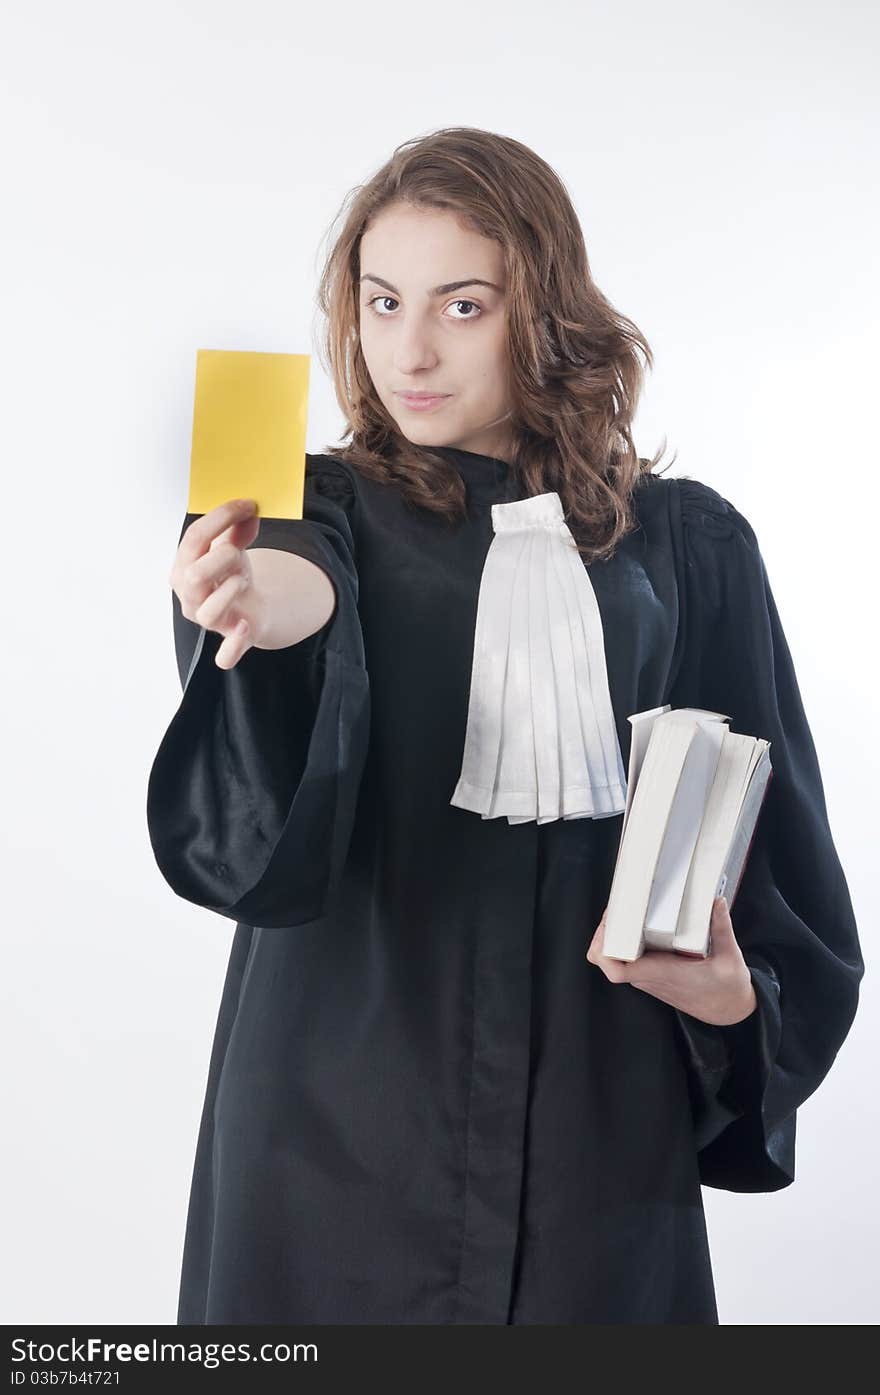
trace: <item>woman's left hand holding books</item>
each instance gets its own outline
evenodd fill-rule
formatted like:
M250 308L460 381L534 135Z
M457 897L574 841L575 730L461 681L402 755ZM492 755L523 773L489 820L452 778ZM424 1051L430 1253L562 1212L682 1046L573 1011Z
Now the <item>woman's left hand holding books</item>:
M729 1026L744 1020L757 1008L757 999L750 972L736 939L726 899L719 897L714 900L711 923L711 949L707 957L668 950L646 949L636 961L626 962L604 956L603 948L606 913L602 916L586 955L588 961L598 966L612 983L627 983L710 1025Z

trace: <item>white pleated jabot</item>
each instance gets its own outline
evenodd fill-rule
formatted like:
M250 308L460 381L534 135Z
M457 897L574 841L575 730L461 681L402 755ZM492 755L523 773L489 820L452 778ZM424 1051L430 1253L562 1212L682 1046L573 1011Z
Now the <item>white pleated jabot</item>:
M626 809L626 777L610 699L601 615L589 573L566 524L559 494L551 492L492 506L493 537L483 569L478 600L467 726L461 774L450 804L492 818L506 815L511 824L536 820L539 824L559 819L610 817Z

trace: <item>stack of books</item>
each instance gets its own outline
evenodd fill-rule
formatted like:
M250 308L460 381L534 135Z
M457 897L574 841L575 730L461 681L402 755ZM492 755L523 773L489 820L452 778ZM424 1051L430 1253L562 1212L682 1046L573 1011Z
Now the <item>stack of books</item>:
M626 805L606 916L603 954L632 963L649 947L704 956L711 952L710 920L714 898L724 895L731 908L752 846L756 823L772 776L768 740L731 732L724 714L692 708L673 709L668 705L629 716L632 729Z

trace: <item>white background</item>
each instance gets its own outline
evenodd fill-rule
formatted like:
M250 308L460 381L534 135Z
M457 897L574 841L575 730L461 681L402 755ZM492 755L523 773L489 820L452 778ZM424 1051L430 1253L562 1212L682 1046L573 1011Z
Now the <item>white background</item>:
M188 1191L207 1063L233 924L173 896L152 860L144 814L148 768L178 700L168 576L186 499L196 348L313 352L308 449L316 453L340 440L341 417L315 355L315 294L324 235L348 189L367 178L401 142L443 125L475 125L524 140L556 169L572 192L599 287L642 328L657 355L635 429L638 451L649 456L666 436L673 469L716 486L755 526L791 647L823 771L833 833L854 898L868 967L859 1015L829 1077L799 1114L797 1182L778 1194L739 1195L704 1189L721 1322L725 1324L874 1323L878 1242L875 932L877 667L877 204L876 7L865 2L591 3L295 6L291 3L38 3L6 5L2 39L2 407L5 708L3 835L4 1323L174 1322Z

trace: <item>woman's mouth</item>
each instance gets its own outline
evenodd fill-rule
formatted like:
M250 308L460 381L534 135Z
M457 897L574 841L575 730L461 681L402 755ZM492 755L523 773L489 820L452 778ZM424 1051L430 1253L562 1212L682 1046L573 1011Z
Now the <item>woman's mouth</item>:
M425 411L433 408L450 398L452 394L435 394L400 392L398 396L407 407L416 411Z

